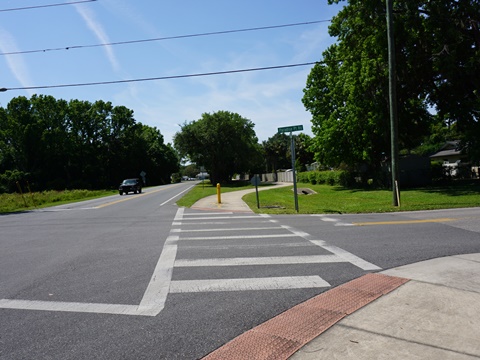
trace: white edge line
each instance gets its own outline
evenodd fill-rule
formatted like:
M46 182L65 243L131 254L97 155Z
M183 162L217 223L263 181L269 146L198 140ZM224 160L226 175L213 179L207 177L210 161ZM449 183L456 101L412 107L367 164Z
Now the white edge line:
M13 299L0 299L0 308L7 309L28 310L51 311L86 313L98 313L120 315L139 315L137 310L138 306L136 305L109 304L95 303L62 302L52 301L19 300Z
M160 204L159 207L160 207L166 204L175 198L188 191L196 185L193 185L184 190L167 200Z

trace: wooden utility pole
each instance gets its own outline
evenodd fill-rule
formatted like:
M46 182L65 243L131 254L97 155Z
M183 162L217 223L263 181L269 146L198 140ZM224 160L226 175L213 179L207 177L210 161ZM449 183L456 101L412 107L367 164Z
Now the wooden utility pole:
M388 47L389 77L389 99L390 121L391 149L391 168L392 182L393 202L393 206L399 206L400 202L399 180L398 176L399 172L398 161L398 124L397 107L396 84L396 72L395 49L393 21L393 0L386 0L386 15L387 25Z

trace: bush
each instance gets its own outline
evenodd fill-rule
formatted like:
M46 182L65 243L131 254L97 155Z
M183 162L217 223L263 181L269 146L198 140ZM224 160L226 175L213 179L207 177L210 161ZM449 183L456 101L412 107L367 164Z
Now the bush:
M13 193L17 191L18 191L18 189L16 183L17 181L21 181L29 177L29 174L16 170L10 171L12 170L7 170L4 174L0 174L0 194L3 193Z
M171 176L171 183L177 183L181 182L181 174L179 173L173 173Z
M304 183L309 183L313 185L318 184L322 184L342 186L347 186L351 183L349 180L351 176L347 171L343 170L329 170L327 171L315 171L303 172L298 174L298 181Z
M433 181L439 181L444 180L445 176L444 175L444 170L441 162L436 161L431 163L431 176Z

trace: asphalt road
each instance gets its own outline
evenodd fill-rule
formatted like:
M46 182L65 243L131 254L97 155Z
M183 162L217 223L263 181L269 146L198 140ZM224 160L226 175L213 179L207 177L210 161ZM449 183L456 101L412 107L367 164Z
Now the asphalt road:
M326 216L272 216L179 209L174 203L191 182L145 189L144 193L112 197L30 212L0 216L0 359L199 359L240 334L311 297L369 272L382 270L431 258L456 254L480 252L480 208L429 212Z

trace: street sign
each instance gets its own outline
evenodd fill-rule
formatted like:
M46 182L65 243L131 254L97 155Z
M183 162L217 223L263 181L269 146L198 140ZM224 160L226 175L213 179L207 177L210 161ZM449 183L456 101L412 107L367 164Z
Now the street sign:
M253 186L254 184L256 191L257 207L258 209L260 208L259 199L258 190L258 186L261 182L260 176L257 174L251 178L251 182Z
M278 133L284 133L288 132L299 131L303 130L303 125L294 125L296 126L291 126L278 128Z
M260 179L259 175L254 175L251 179L250 181L252 185L257 186L261 183L261 179Z

